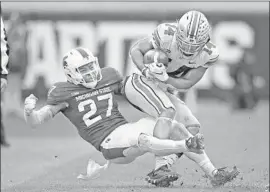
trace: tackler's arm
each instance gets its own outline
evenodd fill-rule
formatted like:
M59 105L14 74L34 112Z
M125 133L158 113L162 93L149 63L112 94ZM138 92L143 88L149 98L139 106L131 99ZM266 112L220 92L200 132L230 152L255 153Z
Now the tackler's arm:
M56 105L46 105L39 109L40 110L35 110L36 106L36 103L38 99L32 94L25 99L24 112L25 121L32 126L35 126L43 123L51 119L58 113L62 110L68 107L68 104L64 102Z

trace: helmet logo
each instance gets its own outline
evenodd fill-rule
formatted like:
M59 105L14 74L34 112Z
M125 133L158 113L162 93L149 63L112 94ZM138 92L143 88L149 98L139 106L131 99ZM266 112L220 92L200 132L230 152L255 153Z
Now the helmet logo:
M76 48L76 50L80 53L82 57L88 59L89 58L89 54L84 50L81 48Z

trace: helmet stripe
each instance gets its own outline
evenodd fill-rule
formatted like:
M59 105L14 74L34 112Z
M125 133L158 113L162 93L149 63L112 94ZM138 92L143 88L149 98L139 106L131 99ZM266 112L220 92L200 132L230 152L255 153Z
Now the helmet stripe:
M161 39L159 35L157 28L153 33L153 39L155 43L157 46L158 47L160 47L160 43Z
M85 58L89 57L89 55L86 51L81 48L76 48L77 51L81 54L83 58Z
M199 25L198 21L199 19L199 15L197 11L195 11L192 13L192 17L191 24L188 36L191 38L195 37L195 32L198 30L196 30L198 27L198 23Z
M201 14L197 14L199 15L199 19L198 17L197 22L195 33L194 35L197 36L197 34L199 30L200 22L201 18Z

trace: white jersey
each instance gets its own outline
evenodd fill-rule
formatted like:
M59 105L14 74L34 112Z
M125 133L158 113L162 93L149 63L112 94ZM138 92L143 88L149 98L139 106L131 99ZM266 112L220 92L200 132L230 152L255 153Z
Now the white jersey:
M194 59L190 60L189 60L182 58L177 46L175 38L176 26L178 25L175 23L164 23L157 26L152 35L152 43L154 47L154 48L163 50L168 56L170 60L170 62L167 69L167 74L168 72L169 76L178 77L187 72L189 69L201 67L201 66L207 68L214 62L218 59L219 54L217 49L215 45L210 41L207 43Z

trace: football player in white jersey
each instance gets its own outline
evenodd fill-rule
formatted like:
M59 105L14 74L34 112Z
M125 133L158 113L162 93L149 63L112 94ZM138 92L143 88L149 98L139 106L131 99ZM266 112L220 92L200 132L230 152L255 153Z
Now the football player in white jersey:
M195 11L189 11L182 16L176 23L164 23L157 26L152 35L141 40L131 48L130 53L132 59L136 66L142 73L142 75L134 73L126 80L124 87L125 94L130 103L150 115L158 118L156 130L154 136L163 139L169 138L169 131L165 127L170 127L174 120L180 122L194 135L198 134L200 127L200 123L183 101L176 96L179 90L187 90L197 83L203 76L209 66L211 66L218 58L219 54L217 48L210 40L210 26L206 17L201 12ZM205 153L198 155L188 157L198 164L210 179L212 184L216 186L222 185L234 179L240 172L235 168L231 170L219 169L217 170ZM177 175L168 169L183 154L174 154L166 157L156 157L156 166L154 170L148 174L148 182L154 184L166 181L171 182L179 178L170 176ZM148 51L153 49L163 51L169 57L169 64L165 67L156 61L148 65L144 64L144 56ZM174 180L167 179L172 177Z

